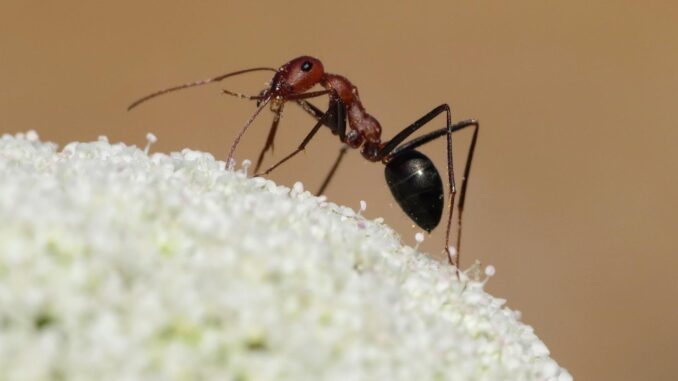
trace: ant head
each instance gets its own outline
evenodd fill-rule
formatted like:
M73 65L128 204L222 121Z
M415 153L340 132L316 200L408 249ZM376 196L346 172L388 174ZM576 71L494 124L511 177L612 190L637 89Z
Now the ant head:
M320 60L309 56L301 56L290 61L279 68L273 79L270 89L270 94L274 96L283 96L302 93L311 88L320 82L324 75L324 67Z

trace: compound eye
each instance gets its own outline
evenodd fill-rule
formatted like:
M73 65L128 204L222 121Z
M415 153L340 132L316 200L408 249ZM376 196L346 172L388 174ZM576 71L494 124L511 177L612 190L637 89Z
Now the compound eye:
M309 72L312 69L313 65L310 61L304 61L301 67L301 70L305 72Z

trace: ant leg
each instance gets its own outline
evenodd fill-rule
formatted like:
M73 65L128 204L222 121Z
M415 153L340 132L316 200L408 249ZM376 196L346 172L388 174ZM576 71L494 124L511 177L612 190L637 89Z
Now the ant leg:
M322 125L322 121L318 121L296 150L269 168L262 174L256 174L253 176L267 175L279 166L300 152L304 150L306 146L317 132Z
M411 125L405 128L389 141L385 143L379 152L378 157L381 159L389 159L396 147L402 143L409 136L438 115L443 112L447 112L447 130L451 129L452 125L451 118L451 110L446 103L435 108L425 115L411 124Z
M426 124L442 112L446 112L446 129L445 134L447 138L448 183L450 196L450 202L448 208L448 218L446 231L445 248L449 263L453 265L457 270L457 275L459 278L459 252L454 260L450 250L449 239L451 230L452 214L455 201L455 197L457 192L454 173L452 145L452 132L451 111L448 104L442 104L431 111L404 129L393 138L385 144L379 152L377 158L386 163L392 159L397 146L413 133Z
M323 123L332 130L333 134L337 134L342 142L345 140L346 124L346 106L338 97L331 99L327 113L324 113L318 108L311 103L304 100L297 100L297 104L301 105L301 108L318 121L325 115L326 117Z
M340 149L339 154L325 179L322 184L316 195L319 196L323 194L329 183L333 177L339 165L342 160L348 149L348 146L345 145Z
M411 140L397 147L391 152L390 156L395 156L398 152L418 147L447 134L448 129L444 127ZM475 129L479 128L479 121L472 119L456 122L452 127L452 133L459 131L471 126L475 126ZM478 133L474 131L474 136Z
M457 252L460 253L462 230L462 219L467 189L468 182L470 175L471 167L479 132L479 120L470 119L456 123L452 126L451 133L473 126L474 129L466 160L461 186L459 201L457 205L458 215L457 244ZM447 134L447 128L442 128L412 140L396 148L391 154L392 156L401 151L415 148ZM459 262L458 256L457 263Z
M254 169L254 173L258 172L261 166L265 153L269 150L272 152L274 148L274 141L284 105L284 102L280 104L279 109L274 112L274 118L265 144L259 155ZM303 98L299 98L296 102L306 102L304 98L310 98L325 95L326 91L320 91L318 92L308 93L302 94ZM260 97L247 96L243 94L233 93L223 89L224 93L231 95L252 99L259 99ZM321 118L323 113L318 109Z
M322 116L327 116L324 124L330 128L335 134L339 135L341 141L345 141L346 121L346 111L345 106L338 97L336 100L331 101L329 109L327 113L323 114L321 110L309 102L305 101L296 101L306 112L317 120L321 120ZM316 194L318 196L322 195L329 184L348 149L348 146L344 145L340 150L339 154L330 170Z
M323 117L325 113L319 109L319 108L308 101L304 100L297 100L296 103L306 112L312 117L317 120L319 120Z
M317 91L298 94L294 94L287 96L282 97L285 101L294 100L302 100L321 96L329 94L333 92L333 90L320 90L322 91Z
M320 120L319 119L309 133L304 139L297 149L287 156L266 170L262 175L267 175L279 166L300 152L304 150L306 146L317 132L324 122L325 116L328 114L326 113ZM259 176L259 174L255 174L255 176Z
M254 173L257 173L261 165L265 153L270 149L272 152L274 148L274 140L275 136L279 123L282 111L283 106L281 103L281 107L274 113L274 118L272 122L270 130L265 144L259 155L258 159L255 166Z
M326 111L317 121L315 125L296 150L265 171L263 175L269 174L271 172L276 168L300 152L304 150L306 146L317 132L322 125L330 125L328 120L336 115L337 121L337 125L332 129L339 131L340 135L344 135L346 126L345 111L345 105L340 101L334 99L330 101L330 106L327 113Z
M476 145L479 131L479 122L476 120L469 120L467 125L458 129L461 129L467 126L474 126L474 130L468 152L461 186L460 197L458 207L458 223L457 246L457 252L460 253L462 232L462 218L464 207L469 176L470 176L471 166L474 155ZM457 262L459 261L459 257L457 257Z
M263 98L260 96L255 97L250 97L250 99L255 99L259 100L256 110L245 125L239 132L231 146L227 159L227 165L229 165L239 142L246 131L260 112L272 99L270 96ZM312 98L328 94L332 91L324 90L320 91L299 94L295 94L286 98L280 98L282 101L290 100L294 100ZM228 91L224 90L228 95ZM276 97L276 100L280 99Z

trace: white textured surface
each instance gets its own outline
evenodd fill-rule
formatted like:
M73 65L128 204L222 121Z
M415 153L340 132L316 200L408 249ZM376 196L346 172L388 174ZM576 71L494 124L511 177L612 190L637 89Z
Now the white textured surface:
M409 380L571 380L571 376L550 358L547 347L498 300L483 292L483 283L463 277L458 283L450 266L434 261L401 244L397 235L381 223L364 219L351 209L330 204L307 193L298 183L292 190L263 179L248 179L244 173L228 171L209 154L187 150L180 153L146 155L143 150L121 144L110 145L105 139L90 143L71 143L58 153L56 145L40 142L35 133L0 138L0 380Z

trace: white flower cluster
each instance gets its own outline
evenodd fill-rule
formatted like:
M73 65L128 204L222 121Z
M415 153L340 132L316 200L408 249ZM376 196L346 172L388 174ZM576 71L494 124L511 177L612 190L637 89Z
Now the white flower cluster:
M378 221L368 221L348 208L334 205L303 191L299 183L292 190L262 178L247 178L245 170L231 171L210 155L186 149L179 153L147 155L143 150L122 144L110 144L104 137L92 143L71 143L59 152L54 144L40 142L35 132L0 138L0 380L228 380L237 381L286 380L410 380L572 380L571 376L549 357L549 352L530 327L518 322L517 314L483 291L483 282L464 275L458 281L451 266L432 260L399 242L398 235Z

